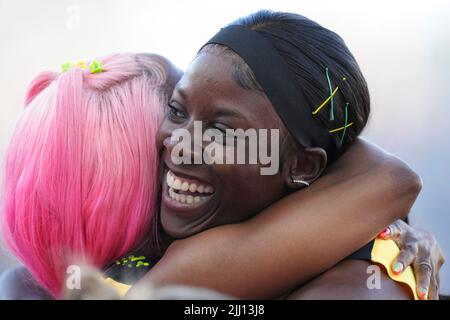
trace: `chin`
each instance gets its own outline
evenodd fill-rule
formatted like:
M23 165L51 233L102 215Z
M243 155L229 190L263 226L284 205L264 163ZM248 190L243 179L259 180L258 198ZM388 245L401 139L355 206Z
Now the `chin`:
M216 226L221 224L217 224L216 214L202 216L202 218L190 221L185 221L176 214L173 215L169 212L163 212L165 211L162 207L161 214L161 224L163 229L166 234L175 239L179 239L186 238Z
M172 238L176 239L180 239L188 237L207 229L200 226L193 227L188 224L190 223L183 222L176 218L172 217L167 214L161 214L161 224L164 232Z
M171 225L165 225L163 222L162 225L164 232L172 238L175 239L182 239L190 236L194 234L196 234L190 230L187 230L183 228L178 227Z

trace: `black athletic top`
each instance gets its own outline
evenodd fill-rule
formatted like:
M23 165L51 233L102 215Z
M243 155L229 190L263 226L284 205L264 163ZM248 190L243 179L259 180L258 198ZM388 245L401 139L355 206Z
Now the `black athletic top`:
M159 261L159 257L148 257L137 255L130 255L123 258L108 266L104 271L104 275L118 282L126 284L132 285L140 279ZM344 260L348 260L352 259L357 260L371 260L371 252L375 241L373 240L344 259Z

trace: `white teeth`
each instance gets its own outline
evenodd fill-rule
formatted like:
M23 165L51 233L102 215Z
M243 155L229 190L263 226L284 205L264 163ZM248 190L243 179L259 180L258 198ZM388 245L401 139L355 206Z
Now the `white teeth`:
M189 186L190 187L188 182L183 182L181 186L181 190L184 191L185 191L189 190Z
M172 188L170 188L169 191L169 195L171 199L176 200L176 194Z
M182 203L191 204L198 203L205 197L198 196L186 195L177 193L174 189L170 187L168 191L169 195L170 198L174 201Z
M182 183L181 182L179 179L175 179L174 183L173 184L173 188L177 190L180 190L181 188Z
M193 192L204 193L212 193L214 192L214 188L212 186L208 186L198 185L195 183L190 184L188 181L184 181L183 178L177 177L173 172L169 171L168 170L166 177L166 181L168 186L173 189L176 190L181 190L185 192L190 191L188 192L195 193Z
M169 174L167 174L166 177L166 181L167 185L171 186L169 185L171 185L171 181L170 181L172 176Z

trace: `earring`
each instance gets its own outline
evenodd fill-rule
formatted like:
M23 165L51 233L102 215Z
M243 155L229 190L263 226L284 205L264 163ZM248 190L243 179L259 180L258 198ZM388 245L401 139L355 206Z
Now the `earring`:
M297 179L292 178L292 182L296 184L302 184L306 186L307 188L310 184L308 182L303 180Z

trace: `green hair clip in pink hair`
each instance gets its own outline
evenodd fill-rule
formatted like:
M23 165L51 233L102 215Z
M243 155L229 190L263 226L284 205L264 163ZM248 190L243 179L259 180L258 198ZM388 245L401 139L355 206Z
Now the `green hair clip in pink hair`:
M90 67L90 72L93 74L100 73L104 71L102 64L99 60L93 60L90 64L89 69Z
M71 69L72 65L73 64L69 61L66 62L61 65L61 72L63 73Z
M87 63L84 61L79 61L74 64L73 64L69 61L61 65L61 72L63 73L73 68L76 68L87 69ZM93 74L100 73L104 71L102 63L98 60L93 60L89 65L89 69L91 74Z

